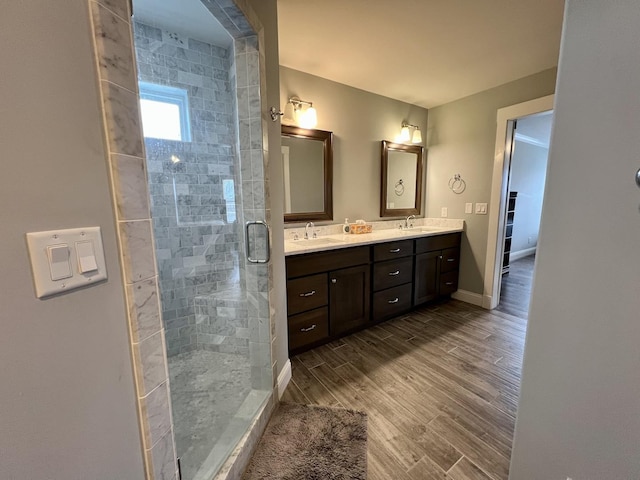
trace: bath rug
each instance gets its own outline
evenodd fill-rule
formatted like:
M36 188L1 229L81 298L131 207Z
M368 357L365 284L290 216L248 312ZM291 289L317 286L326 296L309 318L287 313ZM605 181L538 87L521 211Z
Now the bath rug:
M281 403L272 417L243 477L243 480L273 479L286 480L365 480L367 464L367 418L364 412L324 407L286 403Z

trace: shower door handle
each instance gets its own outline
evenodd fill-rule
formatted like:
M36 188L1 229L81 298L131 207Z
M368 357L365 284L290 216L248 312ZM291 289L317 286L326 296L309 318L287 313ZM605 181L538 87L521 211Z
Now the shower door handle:
M270 258L270 247L269 228L266 222L262 221L248 221L245 225L245 229L246 237L245 241L246 245L246 255L247 259L250 263L261 264L265 264L269 262ZM259 226L264 227L266 235L265 237L266 241L265 246L265 258L263 259L253 258L251 255L251 248L249 239L250 235L250 226Z

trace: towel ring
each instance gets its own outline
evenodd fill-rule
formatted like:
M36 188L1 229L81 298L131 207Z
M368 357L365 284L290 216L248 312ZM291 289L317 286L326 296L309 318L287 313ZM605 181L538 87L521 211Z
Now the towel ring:
M396 182L394 190L396 195L398 196L402 196L404 193L405 188L402 179L399 179L398 182Z
M456 174L451 178L448 183L449 188L455 193L457 194L461 194L466 188L466 182L461 178L460 174Z

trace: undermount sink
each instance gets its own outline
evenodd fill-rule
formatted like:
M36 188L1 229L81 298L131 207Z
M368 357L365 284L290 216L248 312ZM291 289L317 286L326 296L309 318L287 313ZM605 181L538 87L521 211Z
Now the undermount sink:
M301 246L316 246L325 245L340 244L345 243L341 240L329 238L312 238L310 239L305 239L295 240L291 242L295 244Z
M421 227L413 227L406 229L402 230L403 233L408 234L423 233L438 232L442 231L442 227L440 227L419 226Z

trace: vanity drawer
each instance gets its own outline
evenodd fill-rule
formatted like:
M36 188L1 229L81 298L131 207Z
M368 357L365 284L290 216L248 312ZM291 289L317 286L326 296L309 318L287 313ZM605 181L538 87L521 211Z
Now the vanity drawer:
M288 279L307 275L317 273L360 265L368 263L370 258L370 251L368 246L337 249L324 252L312 253L308 254L291 256L286 258L286 273Z
M374 293L373 298L373 318L377 320L394 316L401 314L409 310L411 306L412 284L410 283Z
M289 351L294 350L314 343L328 337L329 333L328 326L328 307L323 307L311 311L288 317L288 333Z
M442 273L453 271L457 271L459 268L459 262L460 252L459 248L450 248L442 251L441 270Z
M402 241L389 242L373 246L373 253L374 261L380 261L409 256L413 254L413 240L400 240Z
M422 253L430 251L446 249L460 246L461 233L455 233L451 234L446 234L420 238L416 239L416 253Z
M458 270L454 271L448 272L440 275L440 295L447 295L457 291L458 287Z
M326 273L323 273L295 279L287 281L287 304L288 314L292 315L317 308L328 304L328 278Z
M402 284L411 282L413 277L413 257L406 257L406 258L375 263L373 267L373 287L374 291L378 291Z

